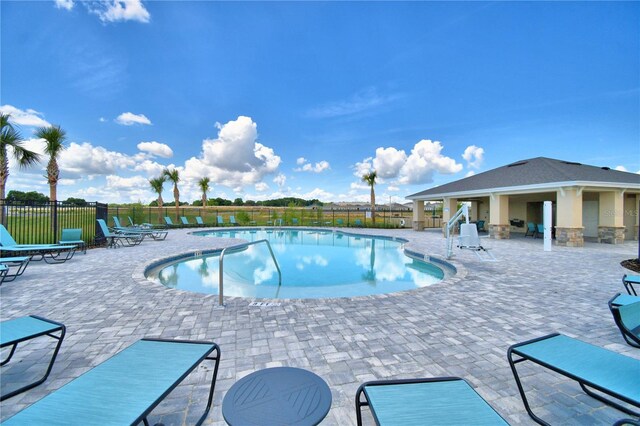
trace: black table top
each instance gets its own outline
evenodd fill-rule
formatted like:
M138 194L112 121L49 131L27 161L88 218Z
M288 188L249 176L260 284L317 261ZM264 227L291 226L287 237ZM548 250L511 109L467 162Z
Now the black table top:
M312 372L303 369L288 367L277 367L256 371L241 379L232 386L224 397L222 408L223 416L226 422L231 425L317 425L327 414L330 408L332 400L330 389L324 380Z

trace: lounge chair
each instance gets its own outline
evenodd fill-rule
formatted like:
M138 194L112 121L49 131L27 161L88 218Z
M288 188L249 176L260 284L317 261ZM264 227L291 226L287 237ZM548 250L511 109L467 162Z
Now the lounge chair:
M139 245L144 238L144 234L140 233L126 232L113 230L108 227L103 219L97 219L100 229L106 239L108 243L107 248L116 248L120 245L121 246L132 246Z
M344 227L344 223L343 219L340 218L336 220L336 226L342 227L343 225Z
M0 322L0 348L10 347L11 348L7 358L0 362L0 366L3 366L9 362L14 354L18 344L42 336L48 336L58 341L45 373L41 378L37 380L5 394L0 397L0 401L4 400L39 385L45 381L50 373L65 335L66 329L63 324L37 316L28 316Z
M485 225L485 221L483 220L478 220L476 223L477 230L480 231L485 231L484 227Z
M203 217L197 216L195 218L197 225L202 227L206 226L202 218Z
M5 266L7 268L5 272L2 280L0 284L4 282L10 282L14 280L24 272L30 261L32 257L26 256L19 256L15 257L6 257L0 258L0 264ZM12 266L18 268L14 271L11 270Z
M640 275L629 275L625 274L622 279L623 283L623 284L629 295L633 295L637 296L638 295L634 285L639 285L640 287Z
M362 223L361 219L355 219L354 224L355 227L363 227L363 223Z
M43 260L48 263L63 263L72 258L75 253L77 246L72 244L17 244L11 235L4 226L0 224L0 253L4 253L2 256L12 257L29 256L31 260ZM38 259L34 256L41 256Z
M481 244L476 225L469 223L470 224L463 223L461 226L458 246L459 248L473 251L479 259L484 261L491 260L496 260L492 253L485 247Z
M544 236L544 225L542 224L536 224L536 229L534 234L534 238L538 238L540 236Z
M114 228L117 234L119 232L127 234L140 234L143 238L147 236L155 240L163 240L167 238L168 232L164 230L146 227L137 226L129 227L123 227L120 222L118 218L115 216L113 217L115 226Z
M299 224L299 220L296 218L292 218L292 226L298 226Z
M141 422L148 426L147 417L157 405L205 360L215 361L206 410L196 424L202 424L211 408L220 357L220 349L214 342L207 342L151 339L142 339L53 392L4 421L3 425L69 424L69 419L75 424L93 425L98 424L136 425Z
M5 265L0 263L0 286L4 281L4 280L7 275L9 271L9 267Z
M357 425L362 425L361 407L366 406L370 408L377 425L401 425L405 426L437 424L446 425L509 425L464 379L456 377L442 377L399 380L388 380L367 382L360 386L356 393L356 407Z
M516 364L526 361L531 361L569 378L577 381L584 392L602 402L635 417L640 415L610 398L617 400L640 408L640 387L639 383L640 359L635 359L556 333L512 345L508 350L507 355L517 386L525 407L531 418L543 426L549 424L534 414L528 402L519 376L516 369ZM597 395L592 389L598 391Z
M166 229L167 225L166 224L162 225L157 224L147 223L136 224L130 216L128 216L128 220L130 224L129 228L146 230L151 229Z
M167 216L164 217L164 218L166 225L166 227L170 228L177 227L172 221L171 217Z
M195 225L190 223L186 217L182 216L180 218L182 225L186 227L191 227Z
M237 226L239 225L236 221L234 216L232 214L229 219L230 224L233 226Z
M82 240L82 228L66 228L62 230L61 238L58 243L64 245L66 244L77 245L80 250L86 255L86 244L84 240Z
M609 308L613 316L615 323L619 329L624 339L630 345L640 349L640 296L635 296L617 293L608 303Z
M217 218L217 225L221 227L225 226L225 224L223 218L223 217L218 215Z
M530 236L534 237L536 232L536 227L535 223L531 222L528 222L527 225L527 229L525 233L525 237Z

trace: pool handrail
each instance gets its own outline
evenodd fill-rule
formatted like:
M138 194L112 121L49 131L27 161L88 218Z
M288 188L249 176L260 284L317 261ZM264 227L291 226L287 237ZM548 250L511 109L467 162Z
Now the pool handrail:
M281 286L282 275L280 268L269 241L265 239L262 239L251 242L248 242L224 248L220 253L219 262L219 306L223 306L223 263L225 252L229 249L233 250L243 248L263 242L266 243L278 272L279 276L279 281L278 285Z

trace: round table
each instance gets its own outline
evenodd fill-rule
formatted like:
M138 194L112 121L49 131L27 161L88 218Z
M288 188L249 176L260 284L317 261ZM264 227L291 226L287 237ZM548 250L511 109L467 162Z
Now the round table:
M241 379L232 386L226 394L223 400L222 409L223 416L226 422L231 425L317 425L327 414L330 408L332 400L330 389L324 380L312 372L303 369L288 367L277 367L256 371Z

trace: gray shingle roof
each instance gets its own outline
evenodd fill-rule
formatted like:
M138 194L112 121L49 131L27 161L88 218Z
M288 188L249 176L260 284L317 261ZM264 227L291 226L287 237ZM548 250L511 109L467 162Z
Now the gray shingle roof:
M462 192L534 185L541 184L548 184L558 182L604 182L623 185L628 184L640 185L640 174L619 171L604 167L600 167L542 157L523 160L465 178L408 196L407 198L413 198L438 194Z

